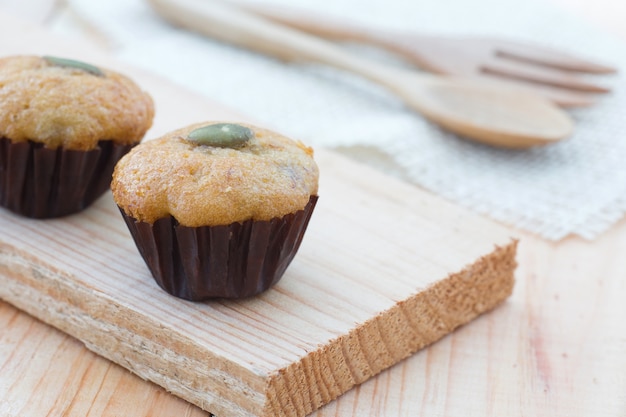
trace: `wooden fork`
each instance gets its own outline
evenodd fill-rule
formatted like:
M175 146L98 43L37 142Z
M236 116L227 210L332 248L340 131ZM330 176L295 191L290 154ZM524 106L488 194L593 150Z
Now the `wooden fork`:
M328 39L364 43L383 48L397 54L422 69L439 74L481 77L502 80L532 89L560 106L567 107L587 106L594 102L594 94L609 92L608 88L586 80L584 74L606 74L615 72L614 68L600 64L550 48L538 45L521 43L503 39L480 37L449 38L404 31L389 31L378 28L360 26L350 22L288 6L252 3L241 0L228 0L231 4L268 19Z
M573 125L571 117L548 100L525 89L496 82L471 78L420 73L416 71L393 67L362 58L320 38L271 21L218 0L149 0L149 4L163 17L173 23L225 42L248 48L290 62L320 63L357 74L380 84L404 100L405 104L441 127L467 138L494 146L522 148L553 143L570 135Z

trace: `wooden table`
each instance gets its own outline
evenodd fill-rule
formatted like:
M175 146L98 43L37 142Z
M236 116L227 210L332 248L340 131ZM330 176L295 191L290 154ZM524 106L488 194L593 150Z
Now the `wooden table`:
M513 296L505 304L386 371L314 413L315 417L332 416L591 416L626 416L626 288L626 221L622 221L592 243L573 237L557 243L547 242L532 235L515 231L521 238L518 259L517 283ZM81 343L17 310L8 304L0 303L0 415L22 416L206 416L204 412L87 350ZM574 0L556 0L565 5L569 2L574 11L583 10L582 2ZM619 26L610 26L614 33L620 33ZM613 12L604 14L609 22Z

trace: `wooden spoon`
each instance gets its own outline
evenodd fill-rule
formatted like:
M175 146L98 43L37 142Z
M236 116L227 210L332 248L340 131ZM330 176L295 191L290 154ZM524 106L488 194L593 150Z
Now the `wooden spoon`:
M510 148L524 148L552 143L570 135L574 125L569 116L547 100L523 88L510 87L503 83L457 77L436 76L390 67L351 55L342 49L315 37L271 22L218 1L208 0L148 0L154 9L171 22L217 39L268 54L287 61L314 62L333 66L340 69L356 73L386 87L405 101L406 105L421 113L427 118L452 132L485 144Z

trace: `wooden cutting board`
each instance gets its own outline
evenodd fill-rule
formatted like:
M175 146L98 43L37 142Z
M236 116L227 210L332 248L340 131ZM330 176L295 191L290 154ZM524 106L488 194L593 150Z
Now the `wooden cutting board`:
M236 301L186 302L167 295L156 286L138 253L109 194L81 214L54 220L29 220L0 209L0 298L81 340L90 349L218 416L303 416L502 302L512 291L516 244L507 230L422 191L320 148L315 151L321 172L320 199L299 253L278 286L256 298ZM36 28L0 14L0 54L34 53L67 56L126 72L154 96L157 109L155 125L148 138L195 121L214 119L243 119L236 114L146 73L123 65L80 44L56 39Z

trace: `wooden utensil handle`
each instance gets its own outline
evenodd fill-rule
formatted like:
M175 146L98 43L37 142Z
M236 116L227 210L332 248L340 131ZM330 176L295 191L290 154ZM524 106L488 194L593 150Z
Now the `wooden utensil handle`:
M397 43L389 41L394 37L395 32L381 27L371 27L359 24L349 19L337 18L329 14L321 14L317 12L289 6L264 3L250 2L243 0L227 0L230 4L235 5L239 8L278 23L324 38L340 41L350 41L363 42L384 47L394 47ZM411 33L412 40L419 44L426 44L430 41L429 37L419 34Z
M359 74L371 80L391 88L396 87L388 81L403 75L404 70L392 68L354 56L325 41L299 31L278 25L219 1L209 0L149 0L155 9L171 21L205 35L233 44L244 47L288 61L309 62L320 63Z
M317 12L289 6L254 2L254 4L245 0L226 0L231 4L235 5L239 8L284 25L299 29L308 33L325 38L343 41L371 41L371 35L372 29L354 23L346 19L342 19L336 18L331 15L323 15Z

